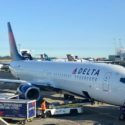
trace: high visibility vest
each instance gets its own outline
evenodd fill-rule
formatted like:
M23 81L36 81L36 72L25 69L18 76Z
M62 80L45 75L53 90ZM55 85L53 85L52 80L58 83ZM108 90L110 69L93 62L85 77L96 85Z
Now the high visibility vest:
M41 105L41 110L46 110L46 102L44 100Z

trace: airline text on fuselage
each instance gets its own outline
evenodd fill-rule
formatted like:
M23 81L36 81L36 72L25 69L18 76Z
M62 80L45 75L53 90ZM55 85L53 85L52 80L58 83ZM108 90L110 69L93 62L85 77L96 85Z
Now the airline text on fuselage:
M78 74L85 75L98 76L100 72L100 70L99 69L95 69L85 68L75 68L72 72L72 74Z

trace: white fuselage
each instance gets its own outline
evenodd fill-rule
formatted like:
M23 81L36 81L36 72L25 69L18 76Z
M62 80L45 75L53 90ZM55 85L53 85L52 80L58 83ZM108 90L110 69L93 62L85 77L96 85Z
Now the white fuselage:
M31 82L33 82L33 81L37 84L46 86L50 86L56 88L57 88L71 92L79 95L84 96L84 91L88 93L90 97L96 100L116 105L123 105L125 101L125 83L120 81L121 78L125 78L125 69L121 66L114 65L110 64L104 64L85 62L81 63L73 62L57 62L45 61L41 62L37 61L23 60L25 61L14 61L10 64L10 68L13 75L18 78L24 80Z

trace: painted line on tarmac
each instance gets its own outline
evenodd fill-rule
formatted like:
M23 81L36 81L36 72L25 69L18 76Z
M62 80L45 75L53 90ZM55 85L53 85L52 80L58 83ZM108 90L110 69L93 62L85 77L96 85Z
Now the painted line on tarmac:
M93 109L89 109L89 107L86 107L86 110L91 111L97 113L101 115L104 115L110 117L114 119L117 119L117 117L109 114L108 113L104 113L97 111L96 111Z

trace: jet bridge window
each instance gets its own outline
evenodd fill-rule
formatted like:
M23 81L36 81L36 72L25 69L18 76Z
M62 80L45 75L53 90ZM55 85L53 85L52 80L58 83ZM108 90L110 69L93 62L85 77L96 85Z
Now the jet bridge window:
M125 84L125 78L120 78L120 82L121 82Z

